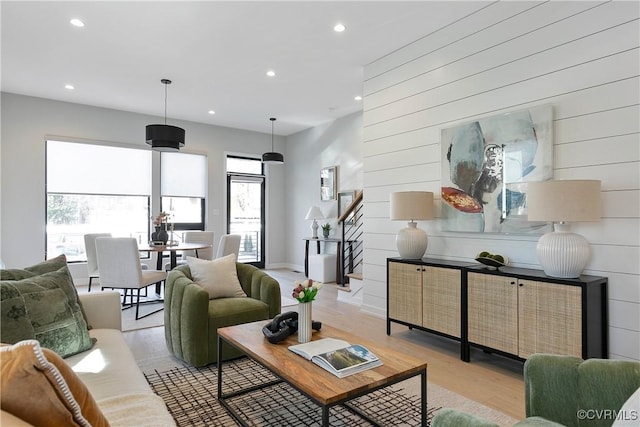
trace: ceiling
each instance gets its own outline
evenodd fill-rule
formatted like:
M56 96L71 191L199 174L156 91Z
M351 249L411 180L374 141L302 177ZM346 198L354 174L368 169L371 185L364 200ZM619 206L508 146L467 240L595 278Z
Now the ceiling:
M159 116L163 122L165 89L160 79L169 78L174 82L167 87L167 124L176 119L269 133L271 129L270 117L276 117L275 134L288 135L361 110L363 102L354 100L355 95L362 95L363 66L484 6L486 2L468 1L309 1L172 1L68 1L3 1L1 5L1 91ZM80 18L86 25L78 29L68 22L73 18ZM332 29L338 21L347 26L346 31L338 33ZM267 70L275 70L275 77L266 76ZM65 89L65 84L73 84L74 90Z

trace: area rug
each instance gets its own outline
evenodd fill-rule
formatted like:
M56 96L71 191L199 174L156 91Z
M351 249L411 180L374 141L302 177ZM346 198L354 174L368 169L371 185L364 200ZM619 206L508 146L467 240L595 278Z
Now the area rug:
M179 426L237 426L236 422L217 401L217 369L215 365L203 368L195 368L182 365L145 372L145 376L156 394L163 398L170 412ZM306 397L284 382L227 400L236 411L240 412L250 426L309 426L320 425L321 409ZM353 405L384 426L420 426L420 400L418 396L405 394L401 388L393 388L387 387L351 401ZM223 365L224 380L223 385L225 393L275 379L272 373L247 357ZM330 425L343 427L352 426L367 426L372 425L342 406L331 408ZM428 412L428 420L439 407L430 406Z

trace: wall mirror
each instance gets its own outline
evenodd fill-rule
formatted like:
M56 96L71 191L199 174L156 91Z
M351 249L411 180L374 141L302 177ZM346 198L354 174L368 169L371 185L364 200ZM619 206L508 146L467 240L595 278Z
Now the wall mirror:
M336 199L336 179L337 165L332 167L328 167L321 170L320 185L320 193L321 201L327 201Z

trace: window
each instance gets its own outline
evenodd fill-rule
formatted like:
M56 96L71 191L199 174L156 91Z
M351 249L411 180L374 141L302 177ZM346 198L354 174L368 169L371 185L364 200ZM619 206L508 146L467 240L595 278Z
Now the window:
M89 233L108 232L115 236L136 237L139 242L148 241L150 221L151 169L151 152L145 149L127 148L94 144L55 141L49 140L46 145L46 259L65 253L69 261L86 261L83 235Z
M261 268L265 266L264 240L265 212L265 179L263 173L263 165L260 159L232 156L227 156L227 229L229 234L240 234L241 240L238 261L251 264Z
M231 156L227 156L227 173L236 173L243 174L256 175L263 176L263 164L260 160L256 159L241 157Z
M207 188L207 157L203 155L183 153L161 152L161 210L170 214L169 221L175 230L205 230L205 200ZM175 233L174 238L179 239L182 233Z

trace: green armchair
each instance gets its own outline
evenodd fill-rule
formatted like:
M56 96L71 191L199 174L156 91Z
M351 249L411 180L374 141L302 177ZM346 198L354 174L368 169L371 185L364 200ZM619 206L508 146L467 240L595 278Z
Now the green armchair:
M217 328L273 318L281 311L280 286L276 280L254 266L235 263L239 281L247 297L209 299L209 294L204 289L194 282L188 265L179 266L170 272L166 280L164 306L164 316L165 338L168 349L175 356L194 366L198 367L217 362ZM242 353L228 346L223 347L223 360L239 357Z
M526 360L524 370L526 419L514 425L520 427L528 426L611 427L617 414L630 396L640 387L640 363L629 361L602 359L589 359L584 361L577 357L543 354L535 354ZM493 423L451 408L444 408L435 415L431 427L498 427ZM629 411L620 415L630 417L639 416Z

